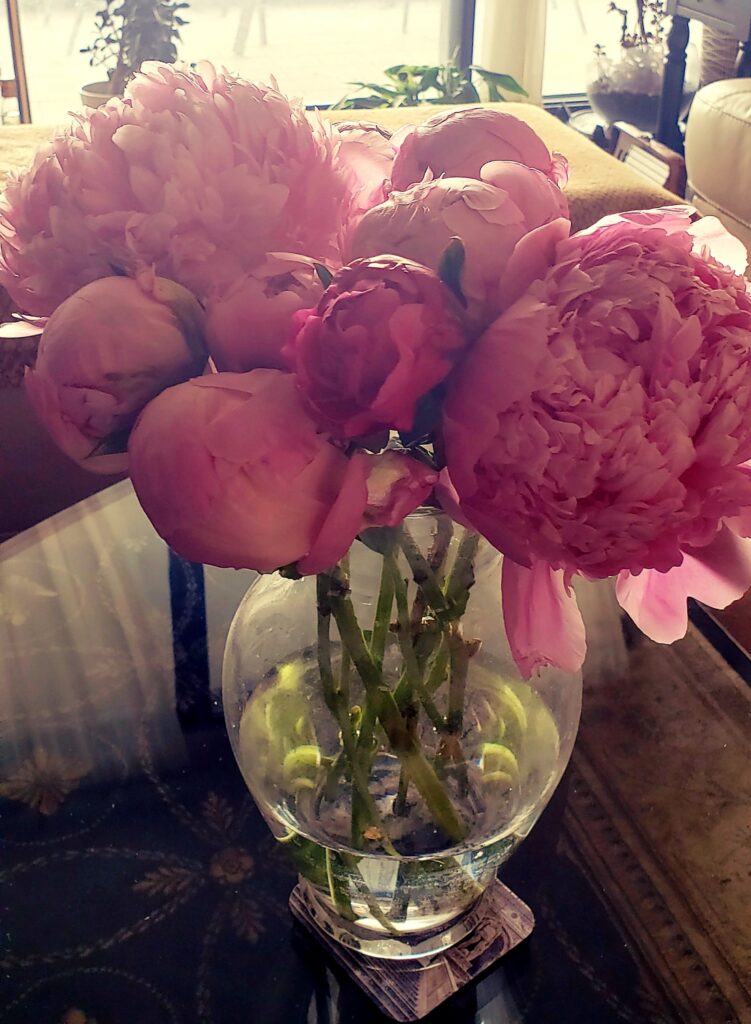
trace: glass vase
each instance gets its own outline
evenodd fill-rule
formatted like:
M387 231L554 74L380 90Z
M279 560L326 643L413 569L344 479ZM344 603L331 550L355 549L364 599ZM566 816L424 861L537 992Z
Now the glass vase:
M523 680L513 662L503 628L500 585L501 556L479 537L433 509L414 512L400 527L368 530L339 565L317 577L262 576L252 585L232 621L224 659L223 700L229 736L246 783L272 831L293 860L314 916L340 942L367 955L390 958L431 956L463 938L473 927L478 903L499 868L529 832L554 791L571 753L581 708L581 679L552 669Z

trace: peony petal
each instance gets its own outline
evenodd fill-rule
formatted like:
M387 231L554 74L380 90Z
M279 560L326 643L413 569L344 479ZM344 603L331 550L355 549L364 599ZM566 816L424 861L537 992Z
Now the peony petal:
M463 513L458 494L447 469L443 469L440 473L435 490L438 501L442 509L457 523L467 529L476 530Z
M502 591L504 620L512 655L523 676L528 679L537 668L556 666L568 672L576 672L581 668L586 652L585 630L573 590L565 584L563 570L554 570L546 563L536 562L531 569L524 568L505 557L502 572Z
M707 252L716 260L741 275L745 273L748 263L748 252L745 245L725 228L717 217L702 217L690 226L688 233L694 238L694 251L704 257Z
M345 478L337 499L331 507L312 547L306 556L298 561L297 568L304 576L321 572L335 564L349 549L361 527L368 496L367 481L370 465L368 457L362 453L357 453L349 461Z
M524 293L533 281L543 277L555 262L557 245L569 236L571 225L569 220L560 217L527 233L516 245L500 282L498 310L506 309Z
M723 608L740 598L751 586L751 541L737 537L728 527L723 527L712 542L705 547L685 552L682 564L664 573L653 570L644 570L635 577L626 572L620 573L616 586L616 595L621 606L646 635L659 643L671 643L685 635L688 623L687 598L692 597L714 608Z

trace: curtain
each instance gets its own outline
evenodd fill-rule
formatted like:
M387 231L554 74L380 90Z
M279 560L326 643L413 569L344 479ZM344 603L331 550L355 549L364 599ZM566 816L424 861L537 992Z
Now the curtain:
M478 4L475 54L475 62L488 70L512 75L529 93L529 102L540 104L542 100L542 84L546 20L548 0L483 0Z

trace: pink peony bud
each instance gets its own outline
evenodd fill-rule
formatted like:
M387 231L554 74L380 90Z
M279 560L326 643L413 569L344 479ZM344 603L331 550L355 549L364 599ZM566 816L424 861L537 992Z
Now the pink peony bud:
M385 428L406 431L412 428L419 399L444 379L467 344L459 307L448 288L427 268L397 257L386 256L356 262L337 273L316 309L297 314L299 332L284 350L297 375L298 385L313 415L337 437L357 438Z
M423 124L404 128L393 136L392 142L396 150L392 174L392 186L400 192L422 181L428 172L434 177L480 178L482 166L491 161L513 161L541 171L557 185L565 184L567 173L565 160L556 154L552 156L542 139L524 122L505 112L475 107L437 115Z
M89 284L62 303L49 319L41 337L35 369L28 371L25 380L28 398L53 439L65 453L91 471L109 473L126 470L125 437L141 409L161 390L201 372L208 358L203 345L203 311L191 293L173 282L145 275L140 282L127 278L108 277Z
M568 234L567 205L564 194L540 172L517 164L507 162L486 165L490 182L464 178L446 178L417 185L404 192L393 192L387 201L365 214L351 237L348 253L350 258L370 257L382 253L395 253L438 271L443 254L452 238L459 237L464 245L465 259L460 281L472 325L481 328L497 316L504 304L503 277L512 270L516 247L531 231L554 223L561 228L556 239ZM531 265L527 257L523 265Z
M359 453L350 458L333 446L305 412L292 375L264 369L245 374L223 373L207 375L169 389L147 406L132 432L129 447L132 480L140 502L158 532L173 549L186 558L225 567L250 568L266 573L293 563L306 575L329 568L345 554L361 527L367 500L368 457Z
M386 199L395 151L388 132L380 126L369 122L345 122L334 125L339 144L335 153L335 165L343 174L349 186L349 197L343 206L342 225L343 240L342 245L346 247L346 239L363 214Z
M438 479L438 473L430 467L405 453L388 450L379 454L368 456L370 469L367 481L368 498L365 513L365 523L369 526L398 526L403 519L426 501Z
M293 314L300 309L316 305L324 291L313 260L303 256L283 253L269 253L259 266L233 283L228 289L208 301L206 333L209 351L220 370L245 371L262 367L284 369L285 363L281 351L290 333Z

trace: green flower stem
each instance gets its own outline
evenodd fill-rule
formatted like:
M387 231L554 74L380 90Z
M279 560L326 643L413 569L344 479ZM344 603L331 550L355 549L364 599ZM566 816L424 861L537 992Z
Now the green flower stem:
M407 800L409 785L409 777L404 766L401 766L397 790L393 805L393 812L396 817L405 817L407 813Z
M420 550L414 539L406 528L402 527L398 532L400 545L412 572L413 579L438 618L445 619L450 616L450 608L434 570Z
M342 647L340 666L340 679L339 688L342 696L342 700L346 707L349 707L350 701L350 681L351 659L348 650Z
M463 729L463 715L469 659L468 647L458 629L453 627L448 633L448 646L451 670L449 686L447 724L448 732L457 737L461 736Z
M474 562L480 542L480 536L470 531L466 530L460 544L446 587L446 598L454 606L461 595L468 592L474 581ZM460 618L464 611L463 607L456 617Z
M350 871L352 883L358 894L364 901L372 917L376 920L388 931L393 934L399 934L399 931L383 911L377 901L359 873L358 866L358 859L350 854L342 853L339 856L346 868Z
M325 854L326 877L331 898L337 911L344 919L354 922L357 918L352 907L350 897L337 876L335 866L336 853L326 847Z
M420 681L420 670L412 640L406 583L402 576L395 556L391 553L383 557L385 566L392 578L392 585L396 600L397 610L397 636L402 655L406 680L405 694L406 698L405 704L407 708L414 699L414 695Z
M397 634L404 665L404 671L394 694L399 709L416 728L417 720L417 698L421 702L434 727L441 732L445 726L444 719L425 687L422 677L422 672L412 634L406 583L400 572L395 555L387 556L387 564L392 577L397 607Z
M406 583L402 576L395 555L391 552L384 556L384 566L391 576L397 607L397 635L404 666L404 688L403 699L397 702L404 717L410 737L416 741L418 716L419 711L416 699L421 681L421 675L412 638L412 632ZM405 815L409 782L409 778L406 768L402 763L397 794L394 803L394 813L398 816Z
M318 662L324 701L339 725L345 754L350 764L353 786L353 806L356 798L361 803L363 814L368 820L364 823L376 825L383 834L382 843L385 850L392 854L396 852L386 833L374 801L369 791L368 777L357 755L356 739L347 704L343 695L336 685L331 660L330 623L332 613L330 587L330 577L326 574L318 574L317 581ZM357 835L352 834L357 845L362 843L362 831L358 827Z
M342 643L349 649L352 659L391 747L407 770L412 781L425 801L435 821L453 841L458 842L466 837L467 828L458 816L434 769L424 755L416 738L411 735L392 693L385 684L381 671L366 644L348 594L348 586L339 568L326 577L329 583L328 603L337 623Z
M447 517L439 517L437 523L436 534L434 542L428 555L428 562L435 573L439 583L443 581L446 557L448 553L453 535L452 521Z
M428 564L405 529L401 530L407 539L407 547L414 556L411 560L405 549L411 568L426 571L437 584L441 596L437 598L432 584L428 588L439 607L430 602L437 619L444 624L461 618L466 608L466 598L462 599L463 595L467 594L474 581L474 561L481 538L469 531L465 531L450 574L442 589L438 583L438 578L433 571L433 566L442 575L436 559L445 560L452 534L452 530L442 538L440 548L437 539ZM426 664L443 638L443 631L438 627L432 632L423 628L416 645L418 662L422 667ZM444 679L448 665L448 648L441 654L441 647L425 684L425 690L430 697L439 688ZM406 682L404 674L395 692L400 703L403 698ZM420 580L414 575L415 582L421 587Z
M441 686L444 683L449 664L449 648L444 636L442 633L439 645L425 681L424 688L425 692L428 696L432 696Z
M373 658L378 666L382 665L389 630L394 597L393 578L388 568L385 556L384 558L380 586L371 638L371 651Z

